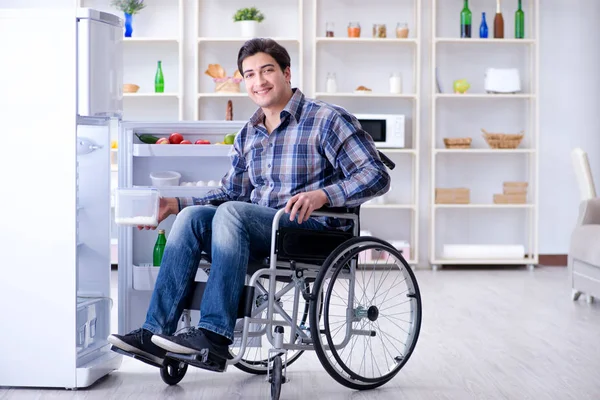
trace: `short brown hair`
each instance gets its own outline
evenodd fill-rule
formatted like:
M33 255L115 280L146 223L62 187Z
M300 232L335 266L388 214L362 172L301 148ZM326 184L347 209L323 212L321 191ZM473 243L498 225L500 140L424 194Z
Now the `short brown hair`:
M286 49L274 40L267 38L254 38L245 42L243 46L239 50L237 63L239 72L243 74L242 64L243 60L258 53L262 52L268 54L274 58L283 71L288 67L290 67L290 56Z

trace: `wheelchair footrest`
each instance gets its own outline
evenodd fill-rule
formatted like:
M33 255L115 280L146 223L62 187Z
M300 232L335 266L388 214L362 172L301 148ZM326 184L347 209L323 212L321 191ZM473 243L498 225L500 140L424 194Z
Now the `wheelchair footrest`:
M200 352L192 354L183 354L167 352L166 357L191 365L198 368L209 370L215 372L225 372L227 368L227 360L215 355L211 355L208 349L202 349Z
M113 345L112 347L111 345L111 350L122 355L124 355L138 360L158 368L163 368L163 365L156 362L142 355L129 352L119 348Z

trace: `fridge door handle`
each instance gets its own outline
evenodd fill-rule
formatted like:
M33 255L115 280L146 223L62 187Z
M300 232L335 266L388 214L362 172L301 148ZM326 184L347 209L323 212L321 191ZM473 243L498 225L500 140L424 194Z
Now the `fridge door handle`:
M89 139L84 137L80 138L78 138L77 145L77 154L79 155L88 154L96 150L98 150L104 148L100 145L98 145Z

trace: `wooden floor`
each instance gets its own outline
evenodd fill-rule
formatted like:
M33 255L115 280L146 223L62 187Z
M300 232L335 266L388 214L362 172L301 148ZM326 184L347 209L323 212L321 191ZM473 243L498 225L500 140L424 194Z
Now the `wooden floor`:
M313 353L307 353L287 371L291 381L283 386L281 399L503 399L568 400L600 399L600 302L588 305L582 297L578 302L571 301L566 267L543 267L532 271L524 269L443 269L439 271L419 270L417 274L422 293L424 312L421 334L415 353L398 376L382 388L369 392L355 392L336 383L323 369ZM158 370L126 357L120 370L108 376L89 389L74 392L59 390L0 389L0 400L17 399L249 399L269 399L269 386L262 377L248 375L232 367L224 374L211 373L192 368L178 386L168 387L160 380Z

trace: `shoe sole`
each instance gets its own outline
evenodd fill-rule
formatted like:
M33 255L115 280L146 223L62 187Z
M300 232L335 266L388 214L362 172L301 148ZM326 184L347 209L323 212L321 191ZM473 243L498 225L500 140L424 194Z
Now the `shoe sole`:
M140 355L149 359L158 364L163 364L164 359L156 356L147 352L141 350L131 345L112 335L108 336L107 341L113 345L125 351L135 354Z

